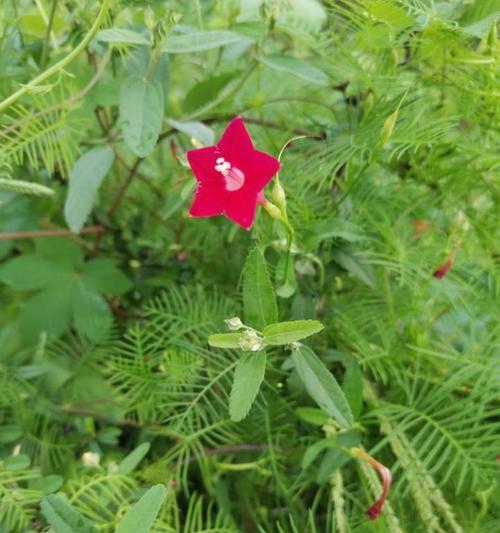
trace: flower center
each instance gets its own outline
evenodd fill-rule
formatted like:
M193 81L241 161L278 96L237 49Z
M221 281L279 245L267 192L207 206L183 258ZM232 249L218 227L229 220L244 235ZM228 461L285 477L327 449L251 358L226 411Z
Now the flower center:
M220 173L221 173L224 178L225 182L226 190L231 191L236 191L240 189L244 186L245 180L245 176L243 172L239 169L237 167L233 166L222 157L218 157L216 161L215 170Z

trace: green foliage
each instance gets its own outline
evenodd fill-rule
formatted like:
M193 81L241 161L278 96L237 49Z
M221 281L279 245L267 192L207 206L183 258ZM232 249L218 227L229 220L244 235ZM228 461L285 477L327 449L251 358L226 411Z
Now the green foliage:
M266 363L266 355L265 351L260 351L256 353L245 353L236 365L234 379L232 387L229 405L231 420L236 421L242 420L248 413L257 395L262 382L264 378Z
M257 248L251 251L246 259L243 276L243 302L245 318L248 324L260 330L270 323L276 322L278 314L274 291L268 273L264 257L259 249Z
M69 227L75 233L79 233L87 219L89 215L96 198L97 193L102 181L112 165L114 157L113 151L109 148L95 148L83 155L75 164L71 172L68 193L65 204L65 217Z
M246 531L272 533L331 532L497 533L500 515L497 467L499 424L499 197L498 2L494 0L414 0L158 1L4 1L0 11L0 532L72 531L193 533ZM189 218L188 211L196 183L187 164L186 151L216 144L228 121L242 115L256 147L280 159L279 178L269 184L250 233L221 217ZM389 468L394 481L379 518L371 523L364 510L383 492L378 473L351 450L355 447Z

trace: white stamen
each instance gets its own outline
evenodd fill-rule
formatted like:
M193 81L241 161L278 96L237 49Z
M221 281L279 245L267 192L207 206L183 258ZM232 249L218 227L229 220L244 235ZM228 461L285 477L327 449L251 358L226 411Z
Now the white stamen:
M230 162L226 161L223 157L216 158L216 165L213 167L216 171L221 173L224 178L226 190L231 191L236 191L240 189L244 186L245 180L245 176L243 172L239 169L237 167L233 167Z

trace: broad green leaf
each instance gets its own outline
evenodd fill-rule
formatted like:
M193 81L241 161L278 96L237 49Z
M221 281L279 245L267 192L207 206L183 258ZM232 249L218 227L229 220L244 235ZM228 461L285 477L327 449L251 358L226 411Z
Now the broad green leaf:
M148 533L152 526L164 502L166 495L166 488L162 485L155 485L148 490L142 497L124 516L116 528L115 533Z
M303 345L292 352L292 357L296 369L300 378L309 394L319 407L332 417L344 428L349 428L353 422L353 417L349 405L345 396L335 378L313 351L308 347Z
M97 292L120 295L130 290L131 284L127 277L114 264L113 260L108 258L98 258L86 262L83 268L83 273L86 285L93 288Z
M147 454L150 448L150 442L146 442L141 444L137 447L120 462L118 466L118 473L123 475L127 475L131 473L137 466Z
M177 35L174 35L168 38L163 48L163 51L171 54L200 52L232 44L244 40L248 40L248 38L236 33L229 31L200 31Z
M109 171L114 160L114 153L112 149L108 147L100 147L92 149L84 154L75 164L71 172L69 183L69 188L64 208L65 219L72 232L77 233L81 230L89 215L96 198L98 191L103 179Z
M3 466L6 470L11 471L16 471L23 470L27 469L30 465L31 461L29 456L22 454L18 454L20 455L9 456L3 460Z
M166 119L168 124L179 131L198 141L205 146L209 146L214 144L214 134L213 130L201 122L195 121L182 122L171 119Z
M239 360L235 370L234 379L230 397L230 406L229 408L231 420L236 421L240 421L246 417L257 395L264 377L266 364L266 355L265 351L259 351L254 353L247 353Z
M126 143L137 156L144 157L151 153L155 148L162 126L164 110L164 93L160 83L149 81L143 77L133 75L126 78L121 84L119 109L120 115L120 122Z
M360 416L362 407L363 397L363 380L358 361L352 357L348 363L342 384L342 388L350 406L354 417L356 419Z
M70 505L66 498L63 494L48 495L42 500L41 507L42 512L55 533L98 533L98 529L85 517Z
M113 43L126 44L147 45L151 45L151 40L143 35L137 32L131 30L125 29L112 28L98 31L95 37L95 39L102 42Z
M0 281L9 285L14 289L20 291L26 291L40 289L45 287L55 281L65 271L61 267L38 255L23 255L15 258L9 261L0 268Z
M76 329L94 341L98 341L103 340L110 328L112 323L112 315L108 305L101 295L90 290L79 280L72 288L72 301L74 322Z
M291 74L315 85L324 86L328 84L328 76L321 70L307 62L290 56L279 54L275 54L267 56L263 56L258 59L263 64L273 69Z
M45 495L53 493L60 489L62 485L64 480L62 476L58 475L48 475L41 478L37 479L30 483L30 488L41 492Z
M310 336L320 331L325 328L319 321L311 320L299 320L295 321L283 322L268 325L264 328L263 333L264 342L269 345L283 345L290 344Z
M68 327L70 323L72 306L71 303L71 287L70 280L65 277L59 285L52 285L34 296L28 301L24 305L21 310L20 317L20 328L24 339L29 342L35 342L38 340L40 333L44 332L51 336L58 336L64 332Z
M209 336L208 341L209 345L213 347L222 348L240 348L240 343L244 337L243 333L223 333L221 334L214 334Z
M83 264L84 258L82 247L71 239L37 239L35 246L38 254L48 260L61 266L67 271L73 271L80 268Z
M265 260L260 249L256 247L249 254L246 260L243 273L243 304L244 308L245 322L257 329L262 330L267 324L276 322L278 315L277 306L273 287L270 280Z

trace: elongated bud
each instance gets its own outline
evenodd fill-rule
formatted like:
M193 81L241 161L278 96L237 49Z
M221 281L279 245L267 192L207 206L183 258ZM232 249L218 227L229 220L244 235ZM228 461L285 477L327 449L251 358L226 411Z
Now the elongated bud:
M283 220L283 216L281 210L274 204L272 202L266 201L266 203L262 205L264 208L268 213L271 217L277 220Z
M276 179L274 185L274 187L272 193L272 197L273 199L279 207L285 208L286 206L286 195L285 191L283 187L278 179Z
M385 121L382 129L380 142L383 147L392 135L398 116L399 110L395 110Z
M241 329L245 326L244 325L239 317L235 317L224 320L224 321L229 330L236 331Z
M392 482L392 477L389 469L380 463L363 450L359 448L352 448L350 452L352 456L365 462L377 470L381 478L383 487L382 492L380 496L373 505L368 508L366 513L373 522L380 515L390 490Z
M397 106L396 110L392 113L389 116L385 121L381 132L380 145L384 146L388 140L389 140L393 133L394 129L398 116L401 105L405 98L407 93L405 93L402 97Z

